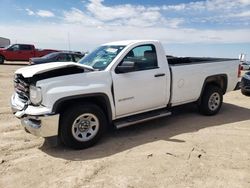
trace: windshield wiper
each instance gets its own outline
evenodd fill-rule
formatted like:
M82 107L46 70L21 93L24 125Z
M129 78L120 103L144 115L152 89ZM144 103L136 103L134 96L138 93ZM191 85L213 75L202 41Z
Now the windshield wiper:
M81 66L89 70L94 71L98 71L98 69L95 69L91 66L80 64Z

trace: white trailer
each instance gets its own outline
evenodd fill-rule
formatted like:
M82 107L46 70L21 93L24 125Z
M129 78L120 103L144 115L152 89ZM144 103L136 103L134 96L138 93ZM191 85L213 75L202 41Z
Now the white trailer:
M1 37L0 38L0 48L2 48L10 45L10 39L5 38Z

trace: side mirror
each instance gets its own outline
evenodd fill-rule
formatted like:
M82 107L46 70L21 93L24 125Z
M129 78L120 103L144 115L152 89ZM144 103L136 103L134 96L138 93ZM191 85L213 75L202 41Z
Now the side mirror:
M125 61L123 62L122 63L122 64L116 68L115 72L118 73L124 73L131 72L135 70L135 62L129 61Z

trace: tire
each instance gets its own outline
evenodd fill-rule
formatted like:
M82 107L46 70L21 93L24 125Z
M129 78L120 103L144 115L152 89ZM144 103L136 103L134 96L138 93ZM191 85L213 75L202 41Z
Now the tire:
M0 64L4 64L4 62L5 58L2 56L0 56Z
M207 85L201 97L201 100L199 105L198 106L200 113L206 115L211 116L216 114L219 112L222 105L223 99L223 94L222 89L214 85Z
M60 123L59 135L62 143L68 147L75 149L82 149L87 148L92 146L98 142L105 131L107 126L107 121L106 117L104 113L100 107L94 104L83 104L81 105L73 106L61 114Z
M241 93L246 96L250 96L250 92L244 91L246 90L241 89Z

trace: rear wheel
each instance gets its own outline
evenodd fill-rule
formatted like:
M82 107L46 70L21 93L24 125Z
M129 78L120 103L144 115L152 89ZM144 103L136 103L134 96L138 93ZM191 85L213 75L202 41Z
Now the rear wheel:
M0 64L3 64L5 59L3 56L0 56Z
M223 94L221 88L218 87L213 85L207 85L205 89L202 96L201 97L201 101L199 105L198 104L199 110L200 112L205 115L214 115L218 113L221 107L223 100Z
M106 128L107 123L105 115L100 107L94 104L85 104L72 107L63 113L61 114L60 125L60 137L63 143L67 146L76 149L82 149L90 147L97 143L103 134Z

